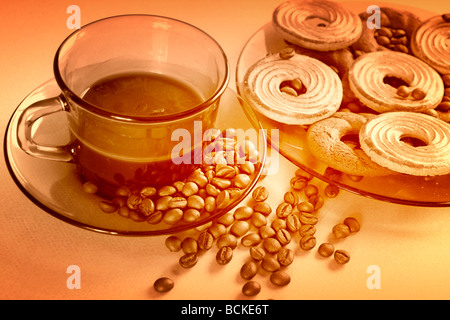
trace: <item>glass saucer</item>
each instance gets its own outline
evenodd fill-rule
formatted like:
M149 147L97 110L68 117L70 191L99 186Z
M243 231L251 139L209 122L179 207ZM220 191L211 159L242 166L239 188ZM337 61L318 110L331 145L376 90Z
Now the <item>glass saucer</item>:
M261 165L257 166L249 184L227 207L201 216L200 220L190 223L183 222L173 225L162 223L152 224L145 222L137 222L121 216L116 212L110 214L100 211L99 204L102 198L94 194L89 194L83 191L81 180L78 175L74 164L39 159L26 154L17 143L16 134L18 120L24 109L34 102L60 94L60 90L55 81L51 79L40 86L29 94L16 109L9 122L4 139L4 154L9 172L17 185L25 195L39 207L53 216L78 227L109 234L142 236L170 234L193 228L205 224L229 211L239 204L253 189L262 173L266 156L266 136L261 126L246 103L231 89L227 89L221 99L215 127L221 130L232 128L245 130L252 129L259 133L248 137L253 143L259 152ZM34 134L41 144L65 145L71 137L66 126L67 120L64 111L44 118Z
M327 183L333 184L344 190L366 197L394 203L417 206L438 207L445 207L450 206L450 175L428 178L400 174L382 177L364 177L360 180L353 176L344 175L329 175L325 171L328 166L316 158L309 151L305 140L306 132L304 128L300 126L282 124L266 117L254 109L255 114L262 125L269 133L271 129L279 129L278 141L269 141L274 148L282 155L294 164ZM270 21L254 33L247 42L242 50L238 60L236 72L236 82L238 94L243 92L241 87L246 73L250 67L269 53L279 52L289 45L275 31ZM377 4L381 7L385 6L412 12L423 20L437 14L417 8L401 5ZM348 9L357 14L365 12L372 3L365 1L351 2L342 2Z

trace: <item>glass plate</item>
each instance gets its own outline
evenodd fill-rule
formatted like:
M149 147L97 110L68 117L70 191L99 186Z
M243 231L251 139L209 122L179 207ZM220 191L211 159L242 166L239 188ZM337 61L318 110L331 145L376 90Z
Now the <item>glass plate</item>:
M84 192L74 164L39 159L28 155L17 145L16 138L17 122L24 109L31 104L40 100L58 95L60 91L55 81L51 79L40 86L28 95L17 108L10 119L5 135L4 148L4 154L9 171L14 180L23 193L38 206L50 214L64 221L76 226L91 230L109 234L130 235L155 235L175 233L202 225L220 216L229 211L241 202L253 189L261 174L266 156L266 136L261 126L246 103L232 90L227 89L221 99L216 123L216 127L221 130L232 128L247 130L254 129L260 134L251 135L250 139L256 147L260 155L261 165L257 167L250 182L240 195L233 200L227 207L202 216L198 221L191 223L180 223L173 225L163 223L153 224L145 222L137 222L121 216L116 212L111 214L104 213L99 208L99 202L103 199L96 195ZM42 143L48 143L52 145L65 145L70 137L67 127L64 126L66 113L60 112L46 118L33 135Z
M282 124L268 118L254 110L257 117L266 130L279 129L278 141L269 141L281 154L294 164L327 183L333 184L344 190L367 197L389 202L418 206L443 207L450 206L450 175L428 178L405 175L396 175L381 177L365 177L358 181L351 176L345 175L325 175L326 165L313 156L308 149L305 139L306 131L300 126ZM244 77L248 69L255 63L269 53L278 52L289 45L275 32L270 21L249 38L238 59L236 74L236 82L238 94L244 92L241 88ZM386 6L409 11L415 14L423 20L437 14L420 9L401 5L377 4L381 7ZM356 14L366 11L371 2L359 1L361 2L342 2L346 7Z

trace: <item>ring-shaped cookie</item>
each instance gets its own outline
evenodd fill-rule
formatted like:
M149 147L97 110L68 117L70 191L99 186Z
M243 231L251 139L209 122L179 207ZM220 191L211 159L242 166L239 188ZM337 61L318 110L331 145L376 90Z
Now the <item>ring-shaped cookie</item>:
M425 114L410 112L390 112L379 115L364 124L360 132L360 144L362 149L373 161L394 171L415 176L427 176L444 175L450 173L450 125L443 121ZM421 142L418 146L405 142L406 139L416 139Z
M416 31L411 42L411 48L414 55L422 60L426 62L442 74L450 74L450 21L445 21L442 16L435 16L425 21Z
M307 132L307 142L310 152L318 159L329 166L335 169L348 174L362 176L382 176L392 174L396 173L375 163L357 146L345 141L345 137L356 137L355 141L358 141L359 132L364 123L370 119L369 115L358 114L349 112L338 112L326 119L320 121L310 126Z
M323 0L304 0L300 1L287 1L278 6L273 13L272 23L275 29L285 40L302 47L314 50L323 51L337 50L345 48L357 41L362 31L362 24L360 18L336 2Z
M341 80L335 71L319 60L306 56L293 53L289 58L281 58L282 54L270 54L259 61L248 70L243 80L243 96L250 104L255 109L267 117L276 121L287 124L304 125L311 124L321 119L328 117L337 111L343 98L343 92ZM301 81L303 87L306 88L306 92L296 95L292 95L281 90L282 84L296 79Z
M422 112L427 110L436 108L442 100L444 93L444 85L442 79L438 73L426 63L415 57L404 53L389 51L380 51L365 54L356 59L349 71L349 84L350 88L354 94L363 104L380 113L390 111L407 111ZM411 95L407 97L402 96L397 93L398 89L385 82L388 77L398 78L406 82L409 86L409 90L419 89L427 95L421 99L418 99Z

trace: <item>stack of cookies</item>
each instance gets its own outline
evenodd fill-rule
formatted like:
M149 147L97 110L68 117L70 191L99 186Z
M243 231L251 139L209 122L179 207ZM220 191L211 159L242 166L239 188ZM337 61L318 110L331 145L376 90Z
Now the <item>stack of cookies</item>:
M286 48L280 52L268 54L248 69L242 84L242 95L256 111L277 123L305 127L307 146L313 155L330 167L348 174L366 176L379 176L404 174L416 176L431 176L446 175L450 173L450 77L450 14L437 15L423 22L410 12L383 7L371 14L364 12L356 15L340 3L326 0L297 0L282 3L273 12L272 25L277 35L286 42ZM379 24L373 24L374 18L373 14L377 15Z

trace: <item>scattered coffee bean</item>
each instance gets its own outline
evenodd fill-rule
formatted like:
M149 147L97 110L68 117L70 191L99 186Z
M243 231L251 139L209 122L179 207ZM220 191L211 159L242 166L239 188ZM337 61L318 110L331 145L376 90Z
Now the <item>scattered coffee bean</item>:
M261 262L261 268L262 268L267 271L270 272L278 271L281 267L280 263L278 261L275 257L269 256L267 256L263 258Z
M260 293L261 289L261 285L257 282L252 280L250 280L243 285L242 289L242 293L246 296L254 296Z
M352 217L348 217L344 219L343 224L344 224L348 227L350 232L353 233L358 232L360 229L360 224L358 220L356 218Z
M290 183L291 187L295 190L303 190L308 184L307 180L305 178L297 176L293 177L295 178L291 178Z
M289 244L291 240L291 235L288 230L284 229L279 229L276 233L276 238L280 243L283 246Z
M259 202L264 201L268 198L268 192L266 188L262 186L258 186L254 191L253 190L252 197L254 200Z
M350 256L348 252L344 250L339 250L341 249L334 251L334 257L337 263L341 264L345 264L349 262L350 258Z
M176 236L170 236L165 240L165 244L168 249L172 252L176 252L181 250L181 244L182 240Z
M254 261L250 261L248 262L247 262L241 267L240 274L243 279L249 280L254 277L257 273L258 269L258 264Z
M263 245L266 251L270 253L274 253L278 252L281 248L282 247L280 243L277 239L273 238L265 238L263 241Z
M220 223L216 222L215 221L208 229L209 233L216 239L225 234L226 234L227 230L226 226Z
M261 242L261 238L259 234L255 233L251 232L253 233L249 233L242 238L241 240L241 244L246 247L251 247L257 245Z
M334 248L333 244L329 243L323 243L319 246L318 251L318 252L321 256L326 257L330 257L334 252Z
M240 237L244 235L248 232L250 228L250 224L246 221L240 220L237 221L236 220L230 228L230 233L236 236L236 237Z
M307 235L314 235L316 231L316 229L314 225L306 224L304 225L302 225L299 229L299 234L302 238L303 237Z
M195 266L198 261L198 257L196 253L190 253L183 255L179 260L179 264L184 268L190 268L194 266Z
M286 247L283 247L278 251L277 255L277 259L280 264L284 266L288 266L289 265L293 262L294 258L294 254L292 250Z
M252 207L245 205L246 206L241 206L236 209L234 213L234 218L237 220L246 220L251 218L254 212L254 210Z
M233 254L233 250L232 248L227 246L222 246L218 251L216 255L216 259L217 263L223 265L227 264L232 260Z
M275 230L276 233L278 230L286 228L286 221L284 219L278 218L276 219L274 219L271 224L271 228Z
M258 202L253 206L253 210L257 212L259 212L266 216L270 215L271 211L272 213L272 209L271 207L268 203L264 202Z
M313 225L317 224L318 220L318 218L313 214L306 212L302 212L299 218L300 222L303 224L308 224Z
M291 204L292 206L296 206L297 205L299 201L299 197L298 197L297 193L289 191L284 194L284 202Z
M250 255L253 259L257 261L261 261L266 255L266 253L264 249L258 246L259 247L251 247L249 251L250 251Z
M158 279L154 282L153 286L156 291L162 293L170 291L174 286L174 281L171 279L167 277L163 277Z
M286 202L282 202L284 203L279 204L276 210L276 215L280 218L284 218L291 214L292 210L293 209L291 204Z
M202 250L210 250L213 244L214 238L209 232L205 230L199 234L197 241L198 243L198 247Z
M300 247L304 250L311 250L316 244L316 239L314 236L310 235L306 235L300 239Z
M185 254L192 253L197 253L198 251L198 245L197 240L191 237L186 237L188 238L183 239L181 243L181 248Z
M335 237L338 238L338 239L347 237L350 233L350 230L348 226L342 223L339 223L333 227L332 231Z
M267 220L266 216L259 212L254 212L252 216L251 221L254 226L258 228L266 225L267 224Z
M235 236L227 233L222 235L217 239L216 244L219 249L226 246L232 248L230 249L235 249L237 245L237 240Z
M279 271L273 272L270 277L270 281L275 285L280 286L285 286L289 284L291 280L291 278L287 272L280 270Z

